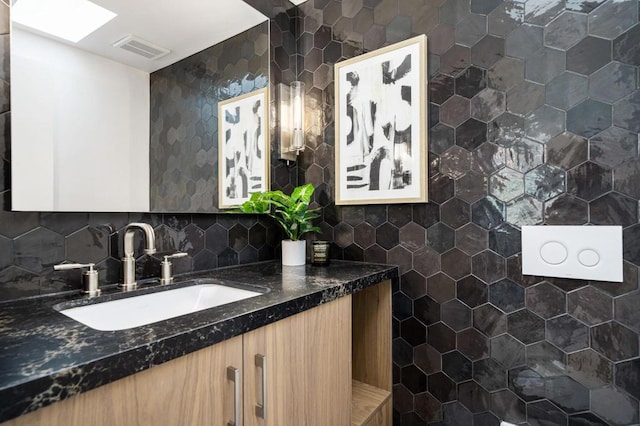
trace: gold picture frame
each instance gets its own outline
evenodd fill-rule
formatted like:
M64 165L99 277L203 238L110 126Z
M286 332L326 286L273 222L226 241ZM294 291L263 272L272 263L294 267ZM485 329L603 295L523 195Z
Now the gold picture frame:
M238 206L249 199L251 193L270 190L269 173L269 159L270 155L269 144L269 103L268 88L263 88L218 103L218 183L219 209L233 208Z
M335 201L336 205L357 204L423 203L428 201L427 122L427 39L425 35L421 35L335 64L335 177Z

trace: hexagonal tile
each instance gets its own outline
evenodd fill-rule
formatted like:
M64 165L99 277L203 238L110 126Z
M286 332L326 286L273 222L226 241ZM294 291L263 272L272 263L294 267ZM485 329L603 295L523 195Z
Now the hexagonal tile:
M640 300L640 292L635 292L629 293L615 299L615 319L622 324L636 331L640 332L640 316L637 308L637 304Z
M457 333L457 348L466 356L473 361L487 357L489 353L488 339L474 328L470 328Z
M428 245L439 253L443 253L452 248L455 244L455 231L440 221L439 223L427 229L427 241Z
M457 298L463 302L468 306L473 308L478 306L487 302L487 298L488 290L487 285L474 276L470 275L470 276L465 277L457 282Z
M608 358L613 361L620 361L638 356L638 335L629 329L614 321L606 323L591 328L591 347Z
M428 338L428 343L442 353L449 352L455 348L456 340L456 336L455 332L442 322L440 322L428 326L427 334Z
M429 247L424 247L414 252L414 269L419 272L424 276L428 277L434 274L440 270L440 255L436 251Z
M382 247L388 250L396 246L399 242L399 229L395 226L390 223L385 223L376 229L376 243Z
M442 406L440 402L435 397L428 393L422 393L415 396L414 403L415 414L419 415L420 421L427 422L432 422L441 420L442 412L441 408ZM408 414L414 414L413 412Z
M470 221L470 207L468 203L458 198L454 198L444 203L441 207L442 222L455 229L459 228Z
M485 389L491 392L506 388L507 384L506 372L503 366L494 359L490 358L480 360L473 362L473 379L477 382Z
M640 91L634 91L634 92L614 105L614 124L617 126L635 133L640 133L640 123L637 119L638 114L640 114Z
M427 376L423 372L413 365L409 365L401 369L401 383L410 391L415 394L425 392L427 389Z
M519 230L513 226L507 223L503 223L489 231L489 248L505 257L510 257L517 253L521 252L521 234Z
M529 368L524 366L521 366L508 371L508 385L510 390L523 400L529 402L543 399L545 396L545 382L543 377Z
M474 45L471 50L471 63L480 67L487 69L494 65L498 61L504 57L505 51L505 39L489 35L487 35Z
M639 46L640 42L640 27L636 25L615 39L613 43L613 59L627 64L636 66L640 65L640 50Z
M470 170L471 166L471 154L465 149L458 146L453 146L442 154L440 158L440 172L454 179L456 179L460 177Z
M466 121L458 127L455 131L456 144L470 151L474 150L487 140L487 124L472 118Z
M487 34L487 17L479 14L469 14L455 27L455 40L458 44L469 47L473 46L483 37Z
M490 394L475 382L473 381L468 381L458 385L458 399L467 409L473 413L478 413L486 411L490 408Z
M544 41L545 45L559 49L566 50L573 46L586 36L587 32L587 16L583 14L572 12L564 12L551 22L544 30Z
M466 174L457 180L455 186L455 192L456 198L466 201L468 203L472 203L481 199L487 195L488 183L488 179L484 176L473 171Z
M440 111L440 121L445 124L455 127L459 125L470 117L470 105L469 100L461 96L455 95L442 104Z
M530 196L526 195L508 202L506 206L506 220L510 223L517 226L532 225L542 223L543 219L542 215L543 207L543 203Z
M625 0L621 1L607 2L589 14L589 34L610 39L615 38L637 23L638 15L638 8L634 1Z
M574 317L589 325L596 325L603 322L611 320L613 316L612 299L608 296L591 287L584 287L568 294L567 312Z
M575 195L587 201L591 201L612 189L613 184L611 171L603 168L597 164L590 162L582 164L574 169L568 172L567 177L567 192Z
M440 57L440 72L453 76L457 75L469 66L470 58L470 49L459 45L455 45Z
M87 227L68 236L65 241L66 251L66 257L71 261L81 263L97 263L109 256L109 239L107 233L102 230L91 227Z
M454 330L456 331L460 331L471 326L471 309L466 306L457 299L453 299L442 304L441 309L441 317L443 322Z
M508 332L525 344L529 344L544 340L545 336L545 325L544 320L528 310L524 309L508 315Z
M413 346L416 346L426 342L426 326L416 319L412 317L405 320L400 323L400 336L408 343Z
M628 393L636 398L640 397L640 384L638 372L640 367L640 359L634 359L636 360L627 361L616 365L615 381L617 386L623 389Z
M521 196L524 192L523 174L509 168L505 168L492 175L489 179L489 193L498 199L507 202Z
M524 289L509 279L503 279L489 286L489 302L507 313L520 309L524 307Z
M486 122L490 121L496 118L505 111L505 96L503 92L489 88L485 88L471 99L471 117Z
M637 157L638 153L638 135L616 127L611 127L596 135L589 140L590 156L591 160L607 167L612 168L617 166L630 158Z
M512 88L524 80L524 75L525 65L523 61L515 58L505 57L496 63L487 73L487 79L489 87L501 91L506 91Z
M608 63L612 57L612 45L611 41L589 36L583 39L578 43L567 51L566 64L567 70L576 72L585 75L589 75L596 71Z
M547 340L559 347L567 352L578 350L589 346L589 330L585 325L573 318L567 315L562 316L551 319L547 321Z
M553 377L565 374L567 369L566 364L566 357L565 353L547 341L541 341L528 346L526 349L526 358L527 366L544 377Z
M637 222L638 214L637 201L618 193L613 192L604 195L595 200L590 203L590 222L594 224L603 225L617 225L628 226Z
M547 83L565 71L565 52L552 48L544 47L527 56L525 63L525 79L543 84Z
M507 369L525 364L525 346L513 337L508 334L504 334L490 339L491 357L497 361L506 369Z
M609 424L617 424L621 425L634 424L638 423L639 418L638 411L638 405L637 401L616 388L610 385L591 391L591 410Z
M487 196L472 205L472 222L480 226L485 229L491 229L497 226L503 222L506 214L504 203L491 196Z
M509 56L522 59L526 59L531 54L539 50L543 45L543 28L533 25L528 24L518 25L506 38L506 54Z
M462 382L471 379L472 362L461 353L458 351L453 351L442 355L442 368L443 372L456 382Z
M442 372L438 372L428 376L428 389L431 394L437 398L440 402L444 402L451 401L455 399L455 389L456 391L455 383L450 379Z
M589 79L589 97L603 102L612 103L617 101L635 90L637 86L635 67L616 62L611 62L592 74Z
M466 98L470 99L486 87L487 83L486 76L486 70L473 66L471 66L455 78L455 93Z
M640 189L632 183L637 181L640 176L640 159L633 158L617 166L614 171L614 189L631 196L636 199L640 198Z
M506 332L507 326L506 315L493 305L489 304L485 304L478 307L473 310L473 323L474 327L489 337L495 336Z
M472 274L489 284L499 280L506 276L506 265L503 257L489 250L485 250L472 257Z
M488 129L488 140L497 144L502 147L509 147L515 142L520 140L524 135L524 120L523 118L510 113L505 113L489 124Z
M611 106L594 100L589 99L572 108L567 113L567 130L573 133L581 135L588 138L593 136L612 125L612 110Z
M544 215L546 224L551 225L582 225L588 223L588 204L585 202L569 194L564 193L557 197L546 202Z
M526 289L526 305L529 310L547 319L556 316L565 312L565 308L566 298L565 293L560 290L546 281Z
M544 143L548 142L552 138L560 133L564 130L565 116L563 111L545 105L529 114L525 120L525 135L529 138Z
M538 108L544 104L545 96L545 91L543 85L527 81L523 81L511 89L507 93L507 111L520 115L525 116Z
M568 376L561 376L545 378L545 392L548 399L565 411L571 413L588 410L590 406L589 401L590 394L588 389Z
M457 249L452 249L441 255L441 267L443 272L455 279L460 279L471 273L471 260L469 256Z
M504 37L519 26L524 20L524 4L513 1L507 1L500 4L489 14L488 21L489 33Z
M524 181L525 193L535 197L541 201L546 201L564 192L565 190L565 173L562 169L551 166L546 163L526 173L524 177Z
M59 263L65 259L64 246L64 238L59 234L42 227L38 227L26 233L21 235L14 240L14 264L27 270L36 273L42 273L52 268L55 264Z
M587 77L569 72L564 72L548 83L546 93L546 103L555 107L567 110L585 100L587 96L588 86L588 79Z
M428 374L431 374L441 370L441 354L433 347L427 344L423 344L413 348L413 359L416 365L423 371Z
M550 140L545 146L547 163L568 170L586 161L588 154L588 147L587 140L580 136L567 132L563 132Z
M591 349L586 349L574 353L568 354L567 358L568 374L574 379L589 389L595 389L604 386L613 382L613 364L596 352Z
M537 167L542 164L543 153L544 149L542 145L530 139L523 139L518 141L508 148L506 152L506 163L507 167L520 172L527 172Z

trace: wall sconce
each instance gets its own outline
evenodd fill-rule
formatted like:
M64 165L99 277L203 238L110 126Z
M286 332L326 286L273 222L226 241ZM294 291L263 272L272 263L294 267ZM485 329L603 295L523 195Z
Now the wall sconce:
M288 85L280 83L278 87L280 131L280 158L289 161L295 161L299 153L304 150L305 146L304 124L305 120L304 116L305 104L305 84L299 81L295 81Z

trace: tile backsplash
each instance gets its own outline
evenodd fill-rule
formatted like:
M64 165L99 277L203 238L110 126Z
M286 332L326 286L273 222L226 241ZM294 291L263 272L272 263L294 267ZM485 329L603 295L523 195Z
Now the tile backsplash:
M300 169L306 180L318 185L317 202L323 207L322 238L335 241L335 254L341 258L399 264L403 275L393 294L394 425L498 425L501 420L515 424L546 425L625 425L639 423L640 363L638 348L640 318L633 308L639 302L640 228L637 205L640 198L640 160L638 156L640 36L638 0L310 0L300 5L295 21L300 59L297 77L307 84L311 127ZM429 170L430 203L409 205L337 206L333 203L334 177L334 63L419 34L427 34L429 55ZM624 283L615 283L522 276L520 226L536 224L561 225L622 225L624 229Z

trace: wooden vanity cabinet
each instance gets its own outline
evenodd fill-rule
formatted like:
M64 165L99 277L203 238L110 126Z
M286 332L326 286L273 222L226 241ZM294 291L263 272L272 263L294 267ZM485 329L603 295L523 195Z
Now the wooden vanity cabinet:
M124 425L306 426L391 425L391 325L390 281L325 304L106 385L64 400L7 422L2 426L45 425L49 426Z

